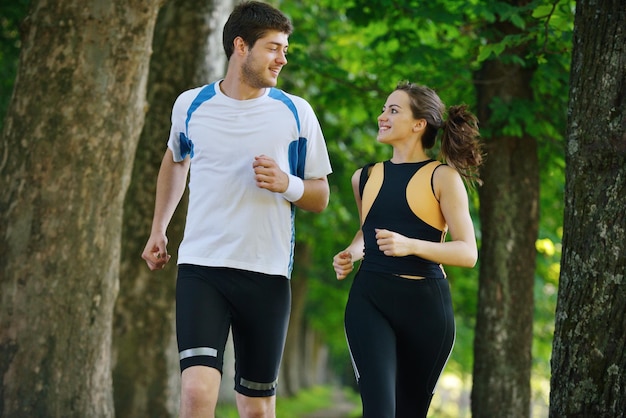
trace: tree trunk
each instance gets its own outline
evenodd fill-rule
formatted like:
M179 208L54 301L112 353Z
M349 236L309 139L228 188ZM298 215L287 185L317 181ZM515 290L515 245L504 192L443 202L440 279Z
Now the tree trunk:
M530 100L532 96L531 80L534 69L497 61L486 61L477 75L478 102L478 116L483 129L489 129L492 135L485 138L487 157L482 172L484 184L479 190L480 196L481 242L479 292L474 347L474 367L471 399L473 417L528 417L530 413L530 385L535 259L535 243L538 232L539 168L536 140L524 133L519 137L505 134L506 119L500 127L492 118L491 107L495 99L502 101L503 105L514 106L515 100ZM509 23L501 23L498 29L505 33L514 30Z
M1 299L0 308L0 412L4 417L113 417L113 408L110 355L113 306L117 296L123 200L129 183L134 154L144 120L146 85L153 32L160 1L114 0L107 2L67 0L63 1L32 1L30 16L26 19L19 70L3 133L0 155L0 254Z
M309 278L313 271L312 266L313 255L311 249L310 244L304 241L297 241L295 254L294 273L291 280L292 296L292 304L288 331L280 374L279 384L280 396L293 396L303 389L319 384L329 384L328 371L328 349L320 339L318 333L307 323L306 310Z
M115 308L114 343L115 361L113 373L117 417L176 417L178 412L180 375L174 321L176 266L176 253L183 234L186 211L186 197L181 201L168 230L168 249L174 256L165 270L151 272L140 257L150 232L154 206L157 175L169 132L171 110L175 99L184 90L207 83L222 75L226 62L221 41L222 27L232 8L232 0L197 2L193 0L169 0L160 12L156 25L148 86L149 109L136 154L132 179L124 206L124 221L120 281L120 292Z
M624 417L626 407L626 294L624 290L626 265L626 55L626 10L622 1L616 0L596 1L582 0L577 2L571 71L568 131L566 153L566 180L563 249L553 345L550 405L550 417Z
M311 326L307 326L304 331L305 335L304 344L305 351L303 357L303 386L307 388L315 385L332 383L328 365L329 355L329 350L327 345L320 337L319 333L314 330Z
M297 242L296 247L294 264L295 266L291 281L292 297L292 304L288 331L281 369L282 377L280 381L281 394L288 396L294 395L303 388L305 330L304 313L306 302L308 274L311 259L310 250L307 244L301 242Z

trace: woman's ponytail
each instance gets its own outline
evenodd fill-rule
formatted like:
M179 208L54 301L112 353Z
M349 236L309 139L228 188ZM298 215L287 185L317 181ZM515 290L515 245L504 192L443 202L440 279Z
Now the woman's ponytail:
M482 145L479 140L479 134L478 121L475 115L470 112L467 105L458 105L454 106L450 106L447 111L447 119L444 121L441 148L441 154L447 164L457 169L468 185L481 184L478 167L482 164L483 158L483 154Z
M426 119L427 126L421 138L423 149L429 149L434 146L440 130L444 131L441 138L441 155L446 163L456 169L468 185L481 184L478 168L481 164L483 159L483 152L479 137L478 120L468 109L467 105L450 106L447 110L447 119L444 121L445 105L435 91L428 87L403 81L397 84L396 90L404 91L409 95L413 117L417 119Z

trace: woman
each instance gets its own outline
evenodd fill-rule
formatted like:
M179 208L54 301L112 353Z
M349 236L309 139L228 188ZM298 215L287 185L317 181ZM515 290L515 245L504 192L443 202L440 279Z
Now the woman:
M362 400L364 418L407 417L426 417L435 386L451 352L455 336L454 320L449 286L442 264L473 268L478 256L473 224L469 214L468 199L464 184L479 183L478 168L482 161L482 152L478 137L477 119L464 106L453 106L448 109L448 118L444 121L445 106L433 89L402 81L389 96L378 119L378 141L393 147L393 157L387 161L367 165L353 173L352 184L362 226L348 247L333 257L333 265L338 279L342 280L352 271L354 262L363 259L351 288L345 314L346 335ZM441 154L446 164L430 158L425 151L433 146L441 129ZM444 240L448 230L452 239Z

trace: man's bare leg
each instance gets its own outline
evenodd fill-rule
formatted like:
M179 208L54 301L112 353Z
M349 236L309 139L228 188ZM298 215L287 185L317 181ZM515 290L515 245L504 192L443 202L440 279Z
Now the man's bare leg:
M275 410L276 404L276 396L264 397L250 397L237 393L236 398L237 405L240 418L276 418Z
M216 369L204 366L192 366L183 371L181 377L181 393L180 418L192 418L199 417L214 418L218 397L221 378L221 373Z

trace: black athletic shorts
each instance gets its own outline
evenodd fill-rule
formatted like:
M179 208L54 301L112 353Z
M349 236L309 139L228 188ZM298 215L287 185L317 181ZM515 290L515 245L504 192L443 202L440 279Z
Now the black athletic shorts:
M178 268L178 275L176 291L176 325L181 372L188 367L200 365L211 367L222 372L224 351L230 328L232 329L235 357L235 390L245 396L256 397L274 396L276 389L278 373L287 331L291 301L290 281L285 277L235 269L181 264Z

